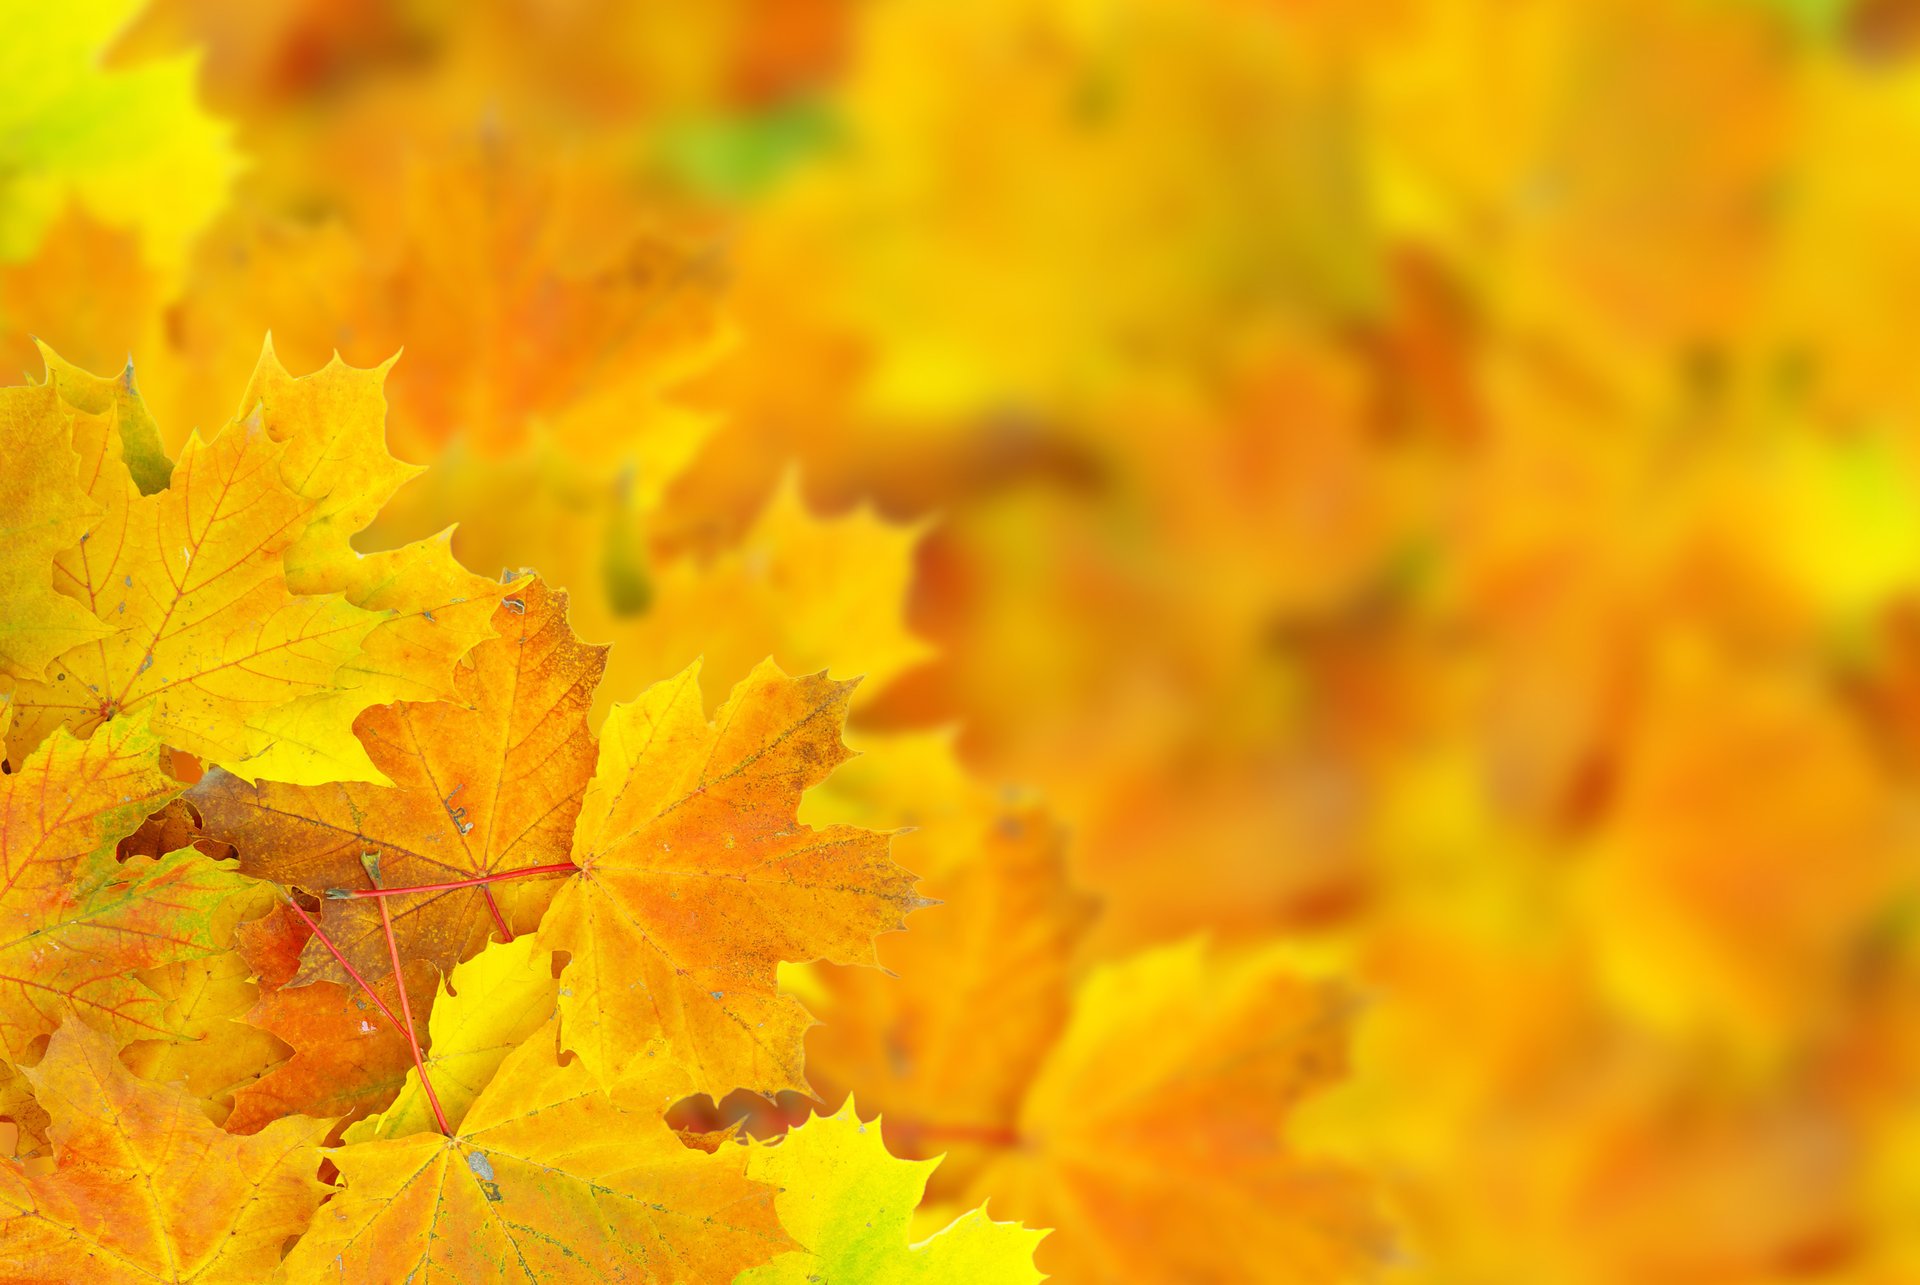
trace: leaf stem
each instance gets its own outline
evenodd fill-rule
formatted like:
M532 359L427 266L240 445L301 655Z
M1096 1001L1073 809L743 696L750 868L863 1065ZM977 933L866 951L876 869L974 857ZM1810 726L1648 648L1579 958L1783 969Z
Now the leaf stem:
M320 926L292 897L288 895L286 902L305 922L314 936L342 967L351 979L361 987L398 1034L407 1035L407 1028L385 1003L373 987L346 958Z
M503 942L510 943L515 940L515 935L500 909L489 887L482 885L481 890L483 897L494 920L501 932Z
M393 975L400 1000L410 1051L420 1076L422 1085L442 1134L451 1138L453 1134L431 1082L419 1044L411 1014L407 988L403 974L391 917L386 900L378 901L384 933L392 961Z
M327 889L325 896L335 899L367 897L382 898L405 894L448 890L487 885L508 880L550 874L575 874L581 869L570 861L495 872L467 879L428 884L364 889ZM497 907L494 914L499 917Z

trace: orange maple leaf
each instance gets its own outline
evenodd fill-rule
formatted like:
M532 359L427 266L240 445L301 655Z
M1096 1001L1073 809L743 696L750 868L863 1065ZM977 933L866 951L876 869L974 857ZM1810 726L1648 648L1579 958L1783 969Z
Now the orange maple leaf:
M914 876L892 862L887 834L840 825L817 831L796 820L802 795L850 755L839 737L854 682L834 682L822 674L793 679L765 660L737 686L710 723L705 715L696 664L613 711L605 727L598 766L581 811L572 853L581 872L560 891L539 930L545 946L571 954L559 999L566 1041L603 1080L615 1075L634 1047L663 1036L693 1069L698 1091L722 1096L733 1088L804 1088L801 1043L809 1018L799 1001L776 991L776 969L781 961L874 962L874 936L903 926L904 914L926 903L914 894Z
M6 1275L9 1280L121 1282L258 1282L274 1274L286 1239L303 1231L326 1190L316 1179L324 1122L282 1119L252 1138L236 1138L205 1120L196 1101L175 1089L137 1080L118 1063L110 1038L73 1022L54 1034L42 1064L25 1073L50 1116L56 1165L47 1167L0 1159L0 1243L6 1247Z
M776 993L779 961L873 962L873 938L919 904L911 875L890 861L888 835L841 826L816 833L795 819L802 793L848 756L838 737L853 683L787 676L767 661L743 682L710 726L692 668L613 713L596 763L585 714L606 655L575 640L565 624L565 599L534 580L515 590L499 610L501 637L477 647L458 680L466 708L401 703L367 712L357 726L372 756L396 787L250 785L216 770L190 792L209 834L237 847L246 872L323 895L320 925L299 978L393 986L397 959L416 1007L432 1003L432 979L479 950L494 925L510 938L556 901L541 931L545 947L571 955L562 1002L568 1044L597 1076L611 1077L634 1045L663 1037L696 1066L699 1092L804 1087L800 1042L809 1018L796 1000ZM526 875L568 876L556 899L551 881Z
M372 888L363 857L373 853L386 886L471 882L514 869L565 864L579 804L593 770L594 748L586 714L605 662L605 648L579 643L566 624L566 596L530 579L517 583L494 615L499 636L476 647L456 678L459 704L401 702L368 710L354 726L373 763L396 784L252 785L216 769L190 791L208 833L236 846L244 872L320 894ZM444 973L484 945L490 927L530 929L552 891L552 881L518 880L410 894L393 919L395 939L404 960ZM322 930L347 961L344 966L321 940L310 943L299 979L353 983L347 965L366 978L391 978L390 950L376 898L326 897L320 912Z
M266 916L240 926L236 948L259 982L259 999L244 1016L244 1024L270 1034L292 1048L292 1055L265 1068L256 1080L238 1088L225 1127L236 1134L254 1133L285 1115L300 1114L337 1119L354 1118L384 1107L400 1089L412 1061L404 1036L392 1027L367 997L350 984L321 981L292 985L310 932L301 918L282 905Z

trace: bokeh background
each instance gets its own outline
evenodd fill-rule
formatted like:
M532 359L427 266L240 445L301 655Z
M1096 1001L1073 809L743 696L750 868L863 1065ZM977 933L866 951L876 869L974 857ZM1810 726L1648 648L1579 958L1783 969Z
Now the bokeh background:
M1055 1229L1040 1262L1065 1282L1395 1281L1495 1285L1920 1281L1920 4L1887 0L6 0L0 103L0 362L38 377L34 336L90 370L133 369L170 445L229 418L267 333L290 370L388 361L392 447L432 468L387 511L368 548L446 528L471 568L532 567L571 592L576 630L616 646L601 700L625 700L700 654L719 685L770 653L789 671L865 675L848 739L864 753L810 799L810 818L917 827L896 849L941 904L880 944L890 974L798 967L784 978L819 1013L808 1070L828 1109L850 1092L902 1154L945 1155L932 1196ZM797 1100L686 1105L689 1131L737 1119L764 1133L811 1109Z

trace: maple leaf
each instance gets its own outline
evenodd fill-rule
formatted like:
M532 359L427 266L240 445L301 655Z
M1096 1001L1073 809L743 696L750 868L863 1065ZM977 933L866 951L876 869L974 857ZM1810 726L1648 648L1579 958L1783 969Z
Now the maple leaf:
M1271 948L1241 960L1218 960L1196 942L1157 950L1102 968L1081 985L1070 1024L1030 1084L1018 1123L1018 1139L983 1170L973 1189L1029 1220L1059 1228L1039 1252L1043 1269L1077 1281L1200 1280L1346 1282L1379 1260L1383 1247L1370 1189L1359 1173L1299 1154L1286 1137L1289 1116L1306 1098L1334 1082L1345 1067L1346 1004L1326 986L1294 977L1283 949Z
M156 734L178 749L232 768L265 748L252 720L301 697L325 689L381 618L334 595L303 597L289 593L280 557L304 524L307 506L281 483L277 469L284 448L256 426L230 425L211 440L190 439L165 490L139 495L123 457L115 416L75 416L73 433L89 495L103 514L56 562L59 586L108 628L103 637L65 651L42 678L18 684L10 749L16 758L60 726L82 735L132 713L146 711Z
M839 1112L800 1123L774 1143L754 1146L747 1176L779 1187L776 1207L784 1230L804 1247L742 1274L734 1285L805 1285L809 1282L830 1282L834 1285L911 1285L961 1281L983 1285L1037 1285L1044 1277L1033 1265L1034 1249L1049 1232L989 1220L984 1207L968 1212L929 1238L909 1245L909 1226L937 1159L919 1162L896 1159L887 1152L879 1122L862 1123L850 1098Z
M285 1046L272 1034L241 1019L258 1002L259 990L250 961L239 950L229 950L141 971L138 976L164 1003L164 1022L174 1038L135 1040L122 1053L122 1062L137 1075L152 1082L178 1084L198 1100L211 1122L222 1124L229 1120L235 1094L258 1080L263 1072L285 1057ZM234 898L239 913L250 917L238 929L241 934L259 920L251 917L271 907L272 890L262 883Z
M388 1024L378 1008L355 987L324 980L290 986L300 966L301 951L311 935L304 921L283 904L264 917L239 926L236 948L257 981L258 997L242 1021L292 1053L272 1060L252 1082L238 1086L225 1126L234 1133L252 1133L282 1117L294 1113L349 1120L383 1108L398 1091L412 1060L405 1038Z
M53 557L81 537L94 510L76 479L77 459L72 451L69 419L52 388L14 387L0 389L0 448L9 464L0 474L0 593L8 607L0 617L0 670L13 677L29 681L41 678L52 659L76 644L105 634L108 627L54 588Z
M269 338L241 401L240 419L256 416L271 438L286 445L279 462L284 484L308 506L307 522L284 552L288 588L300 595L342 594L352 605L385 614L325 689L269 711L257 724L270 744L246 764L250 777L309 783L385 779L368 758L351 728L360 711L399 700L455 699L454 661L491 635L490 621L505 590L499 582L469 572L452 556L452 530L390 550L362 554L351 543L405 483L427 470L397 461L387 450L385 384L392 360L372 369L351 368L337 357L313 374L295 379L281 364Z
M226 772L212 771L189 792L208 833L235 846L246 873L318 893L371 887L363 857L373 853L386 886L412 886L480 878L517 868L566 863L574 819L593 769L594 747L586 713L605 661L605 648L578 643L566 623L566 597L536 579L517 582L494 614L498 635L471 651L456 677L459 704L401 702L368 710L354 724L371 761L396 784L251 785ZM522 880L409 895L394 918L395 940L404 959L444 973L483 946L491 926L516 921L527 930L552 892L551 881ZM329 940L364 978L391 978L390 951L376 898L324 898L319 921ZM314 940L295 985L315 978L349 984L353 979L322 942Z
M166 1282L247 1285L269 1278L279 1265L283 1243L306 1227L326 1188L316 1180L324 1122L284 1119L251 1138L235 1138L205 1120L195 1100L172 1088L137 1080L118 1063L111 1038L71 1022L54 1034L42 1063L25 1073L49 1114L56 1165L48 1168L0 1159L0 1236L10 1279L102 1282Z
M115 860L115 841L182 788L160 770L161 747L141 719L120 719L86 742L59 731L0 783L0 966L0 1049L18 1061L37 1037L50 1033L72 1012L119 1040L178 1035L166 1018L166 1001L137 976L135 971L217 953L240 912L250 881L188 848L159 859Z
M45 384L54 386L62 402L85 415L106 417L110 428L103 445L110 449L117 447L131 479L141 495L152 495L168 487L174 465L167 455L157 426L136 386L133 365L130 358L117 377L98 376L63 359L44 342L34 342L46 370Z
M384 446L383 368L357 371L338 362L298 380L281 368L269 343L247 388L242 415L208 442L191 441L176 472L129 371L113 381L80 371L45 349L49 382L75 411L74 442L97 518L58 559L59 587L89 607L103 638L62 655L56 672L22 688L15 749L27 748L52 725L87 729L130 709L153 705L158 729L177 747L247 775L296 781L383 780L350 730L359 711L394 700L450 698L453 661L485 636L500 586L466 571L451 557L449 532L393 550L361 555L349 541L416 470L393 459Z
M602 730L600 757L577 822L572 858L580 870L559 893L539 929L543 945L569 954L560 1003L566 1042L598 1076L611 1079L635 1048L663 1035L693 1068L697 1091L722 1096L734 1088L803 1088L801 1039L809 1019L799 1002L775 991L780 961L873 962L875 934L901 927L905 913L925 903L913 893L914 877L891 861L888 835L839 825L816 832L795 819L801 796L849 755L839 737L853 683L789 677L770 661L761 662L708 722L698 684L699 663L614 710Z
M448 979L449 992L435 998L424 1064L442 1111L455 1128L509 1053L550 1022L556 1013L557 990L552 953L538 949L535 936L523 936L511 942L496 942L453 970ZM409 1069L399 1097L380 1115L357 1122L343 1133L343 1141L353 1143L405 1136L434 1129L435 1119L418 1070Z
M684 1147L659 1115L666 1102L687 1092L682 1075L657 1049L631 1051L638 1069L617 1101L601 1091L578 1060L559 1061L551 1024L508 1055L451 1138L430 1132L347 1145L329 1152L343 1183L286 1260L291 1282L421 1279L538 1281L595 1278L682 1282L725 1281L792 1245L777 1226L772 1189L746 1178L747 1151L737 1146L710 1153Z

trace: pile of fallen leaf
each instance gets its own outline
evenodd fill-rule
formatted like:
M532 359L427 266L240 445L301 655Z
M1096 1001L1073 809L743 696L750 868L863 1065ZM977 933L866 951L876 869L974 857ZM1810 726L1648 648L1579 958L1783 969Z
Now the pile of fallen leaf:
M9 722L0 853L0 1217L0 1278L263 1279L425 1279L898 1280L1457 1285L1906 1285L1920 1271L1920 624L1920 188L1897 173L1920 134L1920 4L1901 0L578 0L0 0L0 359L16 370L0 449L0 682Z
M45 382L0 390L6 489L7 774L0 778L0 1097L15 1136L0 1169L0 1247L8 1280L248 1281L303 1280L637 1279L667 1281L1032 1280L1035 1234L974 1212L911 1248L907 1228L926 1175L891 1156L849 1107L765 1148L723 1132L683 1137L666 1113L689 1095L801 1088L806 1010L776 985L782 961L873 962L873 939L923 903L881 831L799 822L800 798L848 755L839 738L853 684L757 664L710 717L695 665L612 710L596 737L587 719L609 652L573 636L563 594L525 573L494 583L463 571L440 538L365 557L348 543L410 474L384 447L384 371L333 366L292 379L268 350L233 419L169 460L130 381L93 378L48 354Z

